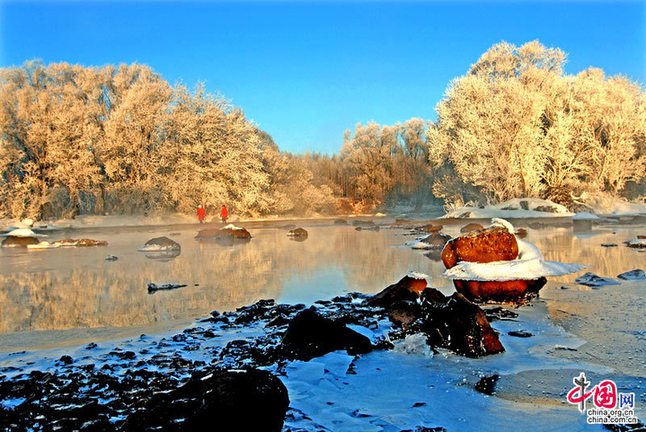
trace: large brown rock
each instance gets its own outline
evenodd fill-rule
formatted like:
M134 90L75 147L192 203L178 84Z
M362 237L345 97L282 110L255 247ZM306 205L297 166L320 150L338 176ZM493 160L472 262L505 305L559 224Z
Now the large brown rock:
M537 292L547 283L545 276L537 279L529 280L495 281L474 281L454 280L455 289L467 298L474 301L510 301L515 302L523 299Z
M367 300L366 303L371 306L389 307L394 303L399 301L416 300L420 294L427 286L427 281L422 278L418 278L408 275L407 275L398 282L387 287Z
M164 236L161 237L153 238L147 241L142 249L153 249L167 251L181 251L181 247L180 244L169 238Z
M485 263L499 261L504 261L516 259L518 255L518 244L514 235L510 233L503 227L495 226L478 231L465 234L451 240L447 243L442 252L442 260L446 268L450 268L456 265L459 261L463 261Z
M467 233L477 231L484 229L484 226L478 223L469 223L461 228L460 232L463 233Z
M289 237L295 239L305 239L308 237L308 233L305 229L301 228L296 228L289 231L288 234Z
M447 242L451 240L451 236L437 232L432 232L429 236L419 241L428 244L434 249L440 250L444 248Z
M39 240L35 237L27 237L9 236L4 239L2 243L2 247L26 247L29 245L34 245L39 243Z
M251 234L244 228L239 228L237 227L235 228L208 229L200 230L195 237L198 240L216 239L214 240L223 239L251 240Z
M421 300L422 329L427 333L429 345L447 348L461 355L469 357L476 357L503 352L504 348L500 342L497 334L492 328L483 310L458 292L449 297L445 296L437 290L432 288L428 288L422 293Z

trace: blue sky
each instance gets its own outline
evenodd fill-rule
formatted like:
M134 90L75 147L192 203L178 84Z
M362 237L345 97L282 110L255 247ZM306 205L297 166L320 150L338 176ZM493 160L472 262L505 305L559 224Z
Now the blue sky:
M0 0L0 66L19 65L28 59L41 58L45 63L61 61L90 65L139 62L149 65L172 84L181 79L192 88L198 80L205 81L208 92L218 92L246 111L247 116L272 135L281 149L294 152L315 151L334 153L340 149L344 130L372 120L384 125L416 117L435 119L434 109L451 79L461 75L492 45L503 40L519 45L535 38L548 47L559 47L570 55L566 71L574 74L590 66L601 67L608 74L624 74L643 84L646 80L646 1L614 2L456 2L374 2L368 1L334 2L194 2L12 1Z

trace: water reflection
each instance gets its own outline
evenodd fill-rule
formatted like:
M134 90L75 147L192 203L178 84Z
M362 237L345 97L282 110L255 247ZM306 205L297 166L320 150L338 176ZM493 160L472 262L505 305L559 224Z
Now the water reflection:
M293 242L281 228L250 229L253 239L249 242L222 243L196 241L194 228L174 232L174 240L181 244L182 254L170 259L152 260L137 251L138 247L151 237L170 234L168 230L151 228L99 230L84 234L92 238L109 240L109 246L101 248L61 249L34 251L16 249L0 250L0 333L87 328L119 327L130 328L135 336L138 328L164 326L174 322L185 322L208 315L211 310L231 310L264 298L273 298L280 302L309 303L350 291L377 292L412 270L431 275L431 285L449 294L454 290L451 282L440 276L444 269L437 252L416 251L400 246L410 239L402 230L357 231L351 226L306 227L310 234L305 242ZM634 335L626 332L642 330L641 311L645 307L644 282L622 282L621 286L594 290L573 284L576 274L551 279L541 293L551 316L571 330L598 344L606 343L608 331L619 335L627 350L646 347L643 334ZM573 235L572 228L553 227L529 230L528 240L536 244L548 260L581 263L591 266L588 270L603 276L615 277L620 273L643 266L645 254L624 246L622 242L644 232L643 228L614 228L598 227L582 235ZM147 285L151 283L187 284L182 289L161 291L148 296ZM449 226L444 230L453 235L458 234L459 226ZM106 255L118 256L118 261L105 261ZM605 243L617 243L618 247L611 248L601 247Z
M4 250L0 251L0 333L26 331L112 326L121 327L149 326L158 323L203 317L213 310L231 310L262 298L272 298L286 302L316 301L321 293L339 294L348 291L376 292L411 270L430 272L433 264L420 254L405 248L391 247L402 245L405 239L397 231L357 232L352 227L309 227L308 242L293 242L279 229L252 229L253 241L230 244L195 241L195 230L182 231L175 239L182 245L182 254L171 260L149 260L148 254L139 254L136 249L152 236L167 233L149 228L124 232L116 230L98 230L92 234L95 238L108 238L111 242L106 249L65 249L44 251ZM164 291L149 297L146 288L149 282L188 284L180 290ZM119 257L117 261L107 262L104 257L109 254ZM283 294L285 285L290 289Z

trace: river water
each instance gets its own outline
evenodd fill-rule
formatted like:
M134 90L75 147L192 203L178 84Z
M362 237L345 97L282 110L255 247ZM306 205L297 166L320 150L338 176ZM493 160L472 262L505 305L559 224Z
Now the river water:
M269 297L283 303L309 303L353 291L375 293L414 270L429 275L429 284L448 294L454 292L451 281L441 277L444 268L437 254L424 253L402 246L412 238L405 229L357 230L351 225L335 225L330 221L300 221L310 234L304 242L289 240L286 227L278 223L244 223L254 237L250 242L231 245L198 242L193 238L202 225L70 230L51 233L48 240L83 237L109 241L108 247L52 249L48 250L0 249L0 353L0 364L13 365L11 353L26 350L37 356L40 350L136 337L141 333L156 334L182 329L214 310L227 311ZM494 413L509 405L511 414L493 414L488 418L502 423L482 430L496 430L512 415L520 421L528 407L555 416L542 430L551 430L556 424L570 430L585 430L585 419L578 416L574 407L563 406L564 392L572 386L571 381L582 369L595 382L604 377L617 381L620 391L635 392L637 412L643 417L646 400L646 320L643 313L646 305L646 281L623 281L618 285L591 288L575 283L576 274L549 279L537 300L516 310L521 314L517 321L492 323L508 352L476 360L454 357L402 357L397 367L412 364L403 374L412 374L421 367L433 369L438 381L432 385L462 399L465 393L453 382L492 370L501 374L494 405L473 394L474 409L463 412L465 424L474 424L485 406ZM513 220L515 226L529 228L527 240L537 245L548 260L586 264L590 272L615 279L618 274L646 266L646 252L628 248L622 243L646 232L646 223L615 221L594 226L592 230L576 232L570 223L554 220ZM181 244L181 254L173 258L153 259L137 251L149 238L167 236ZM315 411L306 404L313 384L290 377L286 380L296 407ZM148 294L147 283L186 283L184 288ZM447 221L443 232L456 236L464 221ZM506 335L508 330L528 330L535 336L524 340ZM436 424L447 424L447 419L431 408L425 411ZM378 396L372 397L379 411L388 411ZM376 354L361 361L371 361L390 354ZM119 258L115 261L104 260L109 254ZM321 422L330 417L321 413ZM405 405L400 412L409 413Z

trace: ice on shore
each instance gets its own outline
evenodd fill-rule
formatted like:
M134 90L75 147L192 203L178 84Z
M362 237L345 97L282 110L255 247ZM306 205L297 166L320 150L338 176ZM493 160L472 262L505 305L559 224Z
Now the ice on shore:
M19 229L14 229L4 234L1 234L0 236L5 237L47 237L47 235L43 234L38 234L28 228L17 228Z
M537 218L570 217L575 215L565 207L552 201L535 198L515 198L499 204L484 206L484 208L469 206L460 207L446 213L442 218L486 219L493 218Z
M60 243L56 243L52 244L46 241L42 241L37 244L27 245L28 250L29 249L37 249L35 250L45 249L60 248L62 245Z

